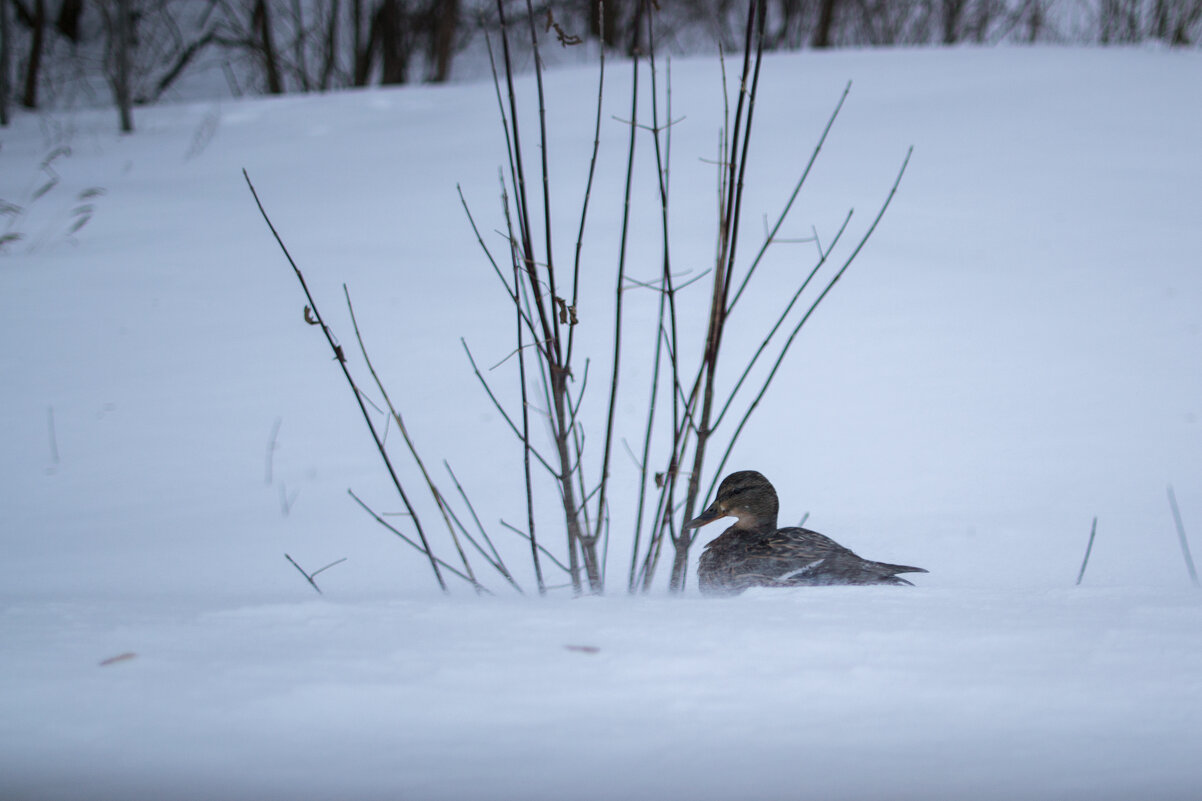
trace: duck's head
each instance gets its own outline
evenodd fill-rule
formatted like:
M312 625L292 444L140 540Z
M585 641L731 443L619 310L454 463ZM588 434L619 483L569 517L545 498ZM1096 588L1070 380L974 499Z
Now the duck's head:
M696 518L684 524L685 529L703 526L719 518L731 516L738 518L733 527L750 531L775 531L779 506L777 494L771 483L761 474L755 471L739 471L729 475L722 481L712 504Z

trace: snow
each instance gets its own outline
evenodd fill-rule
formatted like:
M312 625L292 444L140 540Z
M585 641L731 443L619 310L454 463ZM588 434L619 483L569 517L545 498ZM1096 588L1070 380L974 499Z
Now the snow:
M139 108L136 135L121 138L109 109L20 116L0 134L0 198L22 208L0 223L23 237L0 250L0 338L4 581L0 585L0 797L18 799L198 798L539 799L1191 798L1202 779L1202 603L1184 568L1164 488L1173 484L1188 532L1202 526L1202 149L1202 53L1146 49L994 48L775 55L765 63L748 190L744 256L787 194L847 79L854 89L791 219L789 235L831 234L851 206L862 234L912 143L915 157L883 225L804 332L729 465L763 471L782 492L782 524L800 519L868 558L927 567L914 586L755 590L730 600L623 595L635 471L619 462L606 598L518 597L492 574L484 579L498 597L438 593L424 562L347 498L348 486L380 511L396 511L378 459L318 332L301 321L303 298L240 176L245 166L354 365L359 362L340 286L347 283L373 359L430 464L448 458L520 581L532 587L524 544L494 523L524 519L519 452L466 365L459 337L489 366L508 355L512 320L459 207L458 183L487 237L499 224L497 169L504 156L489 83ZM710 57L672 63L674 260L679 269L704 270L713 242L713 155L721 116L720 73ZM627 65L611 63L601 165L586 248L582 341L604 362L626 131ZM573 233L590 145L596 72L564 67L547 75L557 222ZM810 251L779 245L731 333L732 348L752 348ZM620 412L629 432L639 423L649 366L629 349ZM658 268L658 233L650 212L634 221L631 274L650 278ZM655 305L649 293L631 297L630 339L644 335ZM347 557L318 578L320 597L282 556L287 552L308 570ZM1073 587L1094 515L1099 529L1082 587ZM553 496L542 492L541 527L552 549ZM507 404L516 396L504 366L490 373ZM603 414L599 380L585 412ZM281 420L268 481L267 441Z

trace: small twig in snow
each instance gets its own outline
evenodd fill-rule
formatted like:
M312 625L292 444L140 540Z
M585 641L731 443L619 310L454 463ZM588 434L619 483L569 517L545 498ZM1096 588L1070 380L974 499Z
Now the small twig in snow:
M1200 585L1189 547L1183 523L1177 503L1172 485L1167 486L1167 494L1174 519L1184 559L1192 582L1196 586Z
M1092 523L1089 539L1081 567L1076 582L1077 587L1081 584L1092 549L1096 533L1097 521L1097 517L1095 516Z
M269 438L267 447L265 471L265 485L271 485L273 481L273 468L274 454L278 447L278 437L282 421L282 417L277 417L274 422Z
M305 578L318 594L324 594L314 580L317 575L326 570L347 560L345 557L330 563L312 573L306 571L289 555L285 553L286 560L293 565Z
M289 516L292 507L299 494L299 489L290 493L287 492L286 484L282 482L279 489L281 510L283 517Z
M57 441L56 426L53 405L47 406L47 419L50 451L52 463L57 466L60 462L60 458Z

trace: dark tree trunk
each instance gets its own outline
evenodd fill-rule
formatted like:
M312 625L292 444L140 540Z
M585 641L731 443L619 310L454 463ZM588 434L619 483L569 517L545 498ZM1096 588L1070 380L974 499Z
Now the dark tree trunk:
M324 92L329 89L335 68L337 64L338 22L340 14L340 0L332 0L325 35L323 62L319 85L319 89Z
M46 23L46 10L44 0L35 0L31 21L32 31L32 41L26 69L24 92L21 105L29 109L37 109L37 94L40 65L44 43L44 38Z
M955 44L959 39L962 18L965 7L965 0L943 0L942 7L942 44L947 45Z
M832 44L831 38L836 4L837 0L821 0L820 4L818 21L815 31L812 47L820 49L829 48Z
M7 126L9 122L10 83L9 85L11 64L10 36L8 16L8 0L0 0L0 126Z
M431 61L433 68L432 81L439 83L445 82L449 77L452 58L454 53L455 39L459 24L460 11L459 0L435 0L431 7Z
M374 57L373 32L369 31L365 40L364 33L364 17L363 0L351 0L352 47L354 55L353 76L353 85L359 87L366 86L369 80Z
M311 84L307 64L306 52L307 38L305 29L303 9L300 0L292 0L292 12L296 29L293 47L297 73L302 91L308 93L311 89Z
M83 12L83 0L63 0L60 6L58 15L56 18L55 27L59 34L71 41L76 43L80 41L80 22Z
M267 89L270 94L283 94L283 83L279 69L277 52L275 47L267 0L256 0L252 16L252 28L259 37L258 45L262 56L265 75L267 82Z
M1042 0L1035 0L1031 5L1028 20L1028 43L1035 43L1039 38L1042 32L1044 17L1044 10Z
M1170 40L1171 46L1182 47L1191 45L1190 31L1202 17L1202 2L1194 2L1191 6L1179 8L1175 19L1172 24L1172 32Z
M793 47L797 46L796 31L803 23L801 22L804 11L801 0L779 0L779 24L775 32L770 36L766 45L767 49L776 49Z
M117 0L115 16L110 34L115 57L113 83L115 97L119 111L120 129L123 133L133 132L132 107L132 96L130 82L130 72L134 37L132 29L133 23L132 11L129 0Z
M382 0L373 18L370 48L378 46L382 65L381 82L384 85L404 84L407 80L407 70L411 47L410 38L409 21L400 0Z

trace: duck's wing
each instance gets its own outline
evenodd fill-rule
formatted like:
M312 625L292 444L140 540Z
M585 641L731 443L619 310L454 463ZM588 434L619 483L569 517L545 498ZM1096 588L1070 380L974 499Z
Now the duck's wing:
M798 527L786 527L765 535L769 546L783 554L795 554L799 559L842 557L860 558L849 549L841 545L832 539L818 532Z
M832 569L837 573L849 563L862 561L855 554L824 535L803 528L787 528L769 532L731 531L711 543L702 557L700 568L702 581L712 586L719 585L738 592L753 586L791 586L813 584L840 583L831 581Z
M776 582L791 585L838 584L911 584L904 579L898 578L894 574L908 572L928 572L920 568L876 562L864 559L828 537L812 530L796 527L779 530L770 536L770 541L782 560L794 564L793 568L780 571Z
M879 584L910 585L908 581L894 575L903 572L927 572L919 568L875 562L863 559L849 549L820 533L799 527L784 528L771 532L751 532L733 527L708 545L700 558L698 575L701 590L707 594L736 594L751 587L769 587L850 584Z

